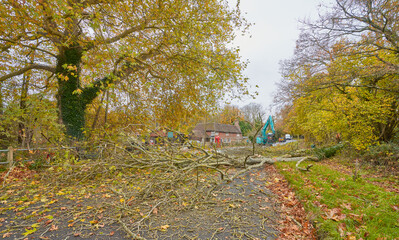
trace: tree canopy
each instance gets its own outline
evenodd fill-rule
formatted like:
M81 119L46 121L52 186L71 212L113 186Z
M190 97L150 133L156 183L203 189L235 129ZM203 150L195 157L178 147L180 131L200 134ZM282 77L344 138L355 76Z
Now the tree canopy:
M246 79L241 75L246 63L241 62L238 49L230 46L237 29L245 30L248 26L238 9L230 9L226 1L212 0L170 0L166 1L154 0L137 1L133 0L62 0L58 1L38 0L2 0L0 7L0 46L1 52L0 63L0 90L5 91L10 81L19 84L22 75L30 74L30 91L44 93L47 99L57 100L60 118L65 126L68 135L78 138L82 137L86 112L92 106L99 95L111 92L107 97L114 110L123 105L125 113L141 116L145 119L155 119L163 124L176 124L178 119L183 119L207 108L223 97L226 92L235 89L239 95L246 92ZM7 99L2 99L3 106L7 105Z
M347 0L337 0L333 6L324 8L318 20L304 23L293 58L282 62L282 74L284 78L279 87L280 93L276 96L288 96L287 99L279 99L291 106L289 117L292 131L303 134L309 138L322 142L343 138L360 150L379 141L391 141L398 130L399 76L399 20L398 16L399 4L394 0L380 0L376 1L368 0L355 1Z

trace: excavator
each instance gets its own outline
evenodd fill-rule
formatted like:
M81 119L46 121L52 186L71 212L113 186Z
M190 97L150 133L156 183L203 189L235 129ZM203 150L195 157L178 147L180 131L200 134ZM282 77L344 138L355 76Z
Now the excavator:
M265 124L261 130L261 135L257 137L256 142L258 144L264 145L268 144L272 144L274 141L275 130L274 127L274 123L271 115L270 115L267 120ZM273 133L266 133L266 132L269 126L272 132Z

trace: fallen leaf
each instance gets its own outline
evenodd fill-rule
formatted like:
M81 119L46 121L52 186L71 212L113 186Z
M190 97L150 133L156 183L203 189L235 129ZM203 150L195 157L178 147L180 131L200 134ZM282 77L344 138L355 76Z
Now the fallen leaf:
M54 221L51 219L49 220L48 220L44 223L47 225L48 225Z
M348 203L342 203L341 206L346 209L351 210L352 210L351 205L350 203L346 204Z
M350 212L349 216L356 221L360 223L363 221L363 214L361 215L359 215L351 213Z
M31 234L37 231L37 228L29 228L31 229L26 228L24 233L21 234L26 237L26 236Z
M98 223L98 221L97 220L93 220L89 222L93 225Z
M4 238L12 236L12 233L9 232L4 234L3 235L2 237Z
M108 234L111 236L112 236L116 233L113 231Z
M341 213L341 209L339 208L333 208L335 209L331 209L331 210L326 212L326 215L328 219L331 219L338 222L339 221L340 221L346 218L346 215Z
M153 214L157 215L158 213L158 209L156 208L153 209Z
M171 226L167 225L164 225L160 227L161 231L165 231Z
M58 230L58 226L57 226L53 224L52 224L49 230L50 231L54 231Z

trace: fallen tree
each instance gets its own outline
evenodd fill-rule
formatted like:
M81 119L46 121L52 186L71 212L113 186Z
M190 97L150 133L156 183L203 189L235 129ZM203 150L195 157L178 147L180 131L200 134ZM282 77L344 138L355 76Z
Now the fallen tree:
M106 208L108 224L120 224L125 231L132 237L136 239L143 239L141 233L142 228L150 229L158 212L160 208L164 216L172 216L177 212L196 209L198 207L206 208L210 205L221 205L214 197L219 188L242 176L247 172L261 167L265 164L272 164L278 161L292 161L303 162L305 157L294 157L286 156L270 158L254 154L250 149L235 149L242 155L236 155L228 148L223 152L214 148L204 148L188 141L176 143L165 141L158 145L145 145L141 140L122 134L113 141L101 139L94 148L87 148L83 146L73 155L73 149L66 149L59 152L56 157L57 159L47 167L42 179L53 179L49 184L49 189L56 189L60 186L69 186L80 187L85 184L98 187L98 182L108 191L101 196L106 196L96 208L99 212ZM228 209L230 203L235 207L236 202L223 202ZM247 165L243 168L245 160Z
M309 165L305 168L303 168L299 166L302 162L307 161L318 161L320 160L316 157L312 156L307 156L303 157L286 157L266 158L262 157L254 158L250 158L247 160L247 164L257 164L254 166L258 166L260 164L262 165L266 163L270 164L274 164L276 162L297 162L296 164L296 168L303 171L309 171L312 166L313 165Z

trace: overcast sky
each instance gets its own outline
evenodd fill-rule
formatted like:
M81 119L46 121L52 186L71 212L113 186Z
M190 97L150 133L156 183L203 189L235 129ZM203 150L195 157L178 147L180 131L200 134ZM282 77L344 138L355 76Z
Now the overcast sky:
M232 102L242 107L251 102L261 103L267 110L273 99L273 94L276 90L276 84L281 78L279 71L279 61L290 58L293 54L295 46L295 42L299 35L300 20L310 17L314 19L317 15L317 10L320 3L327 4L333 2L333 0L241 0L240 8L243 15L248 21L255 24L250 29L251 39L248 35L244 37L238 36L234 44L240 47L243 60L249 59L249 64L244 74L250 79L251 86L259 85L258 89L259 95L255 100L249 99L242 102ZM236 4L237 0L228 0L232 4Z

